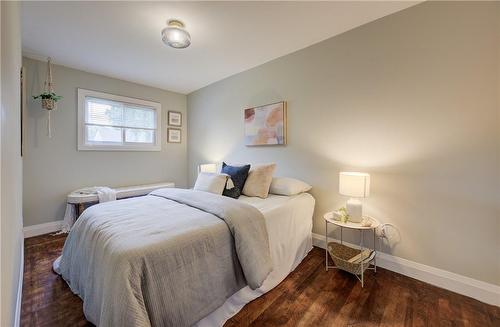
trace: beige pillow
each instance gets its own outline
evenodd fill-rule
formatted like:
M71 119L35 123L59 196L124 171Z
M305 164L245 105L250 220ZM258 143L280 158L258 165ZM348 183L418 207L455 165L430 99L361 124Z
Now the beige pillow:
M243 188L242 194L253 197L267 198L275 169L277 164L273 164L263 165L258 166L250 170L247 178Z

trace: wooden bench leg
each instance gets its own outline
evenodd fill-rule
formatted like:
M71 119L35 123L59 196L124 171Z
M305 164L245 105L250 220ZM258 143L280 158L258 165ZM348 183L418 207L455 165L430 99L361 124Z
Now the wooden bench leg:
M77 206L77 218L79 217L84 210L85 208L83 203L79 203Z

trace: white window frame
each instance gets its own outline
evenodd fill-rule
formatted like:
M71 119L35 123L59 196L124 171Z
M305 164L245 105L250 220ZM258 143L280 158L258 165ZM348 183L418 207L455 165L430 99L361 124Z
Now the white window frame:
M77 128L78 132L78 150L81 151L161 151L162 135L161 127L162 123L161 114L161 105L160 103L112 94L90 90L78 88L78 124ZM141 106L151 107L155 110L156 116L155 144L125 143L120 145L112 144L94 144L86 143L85 102L85 97L91 97L120 102Z

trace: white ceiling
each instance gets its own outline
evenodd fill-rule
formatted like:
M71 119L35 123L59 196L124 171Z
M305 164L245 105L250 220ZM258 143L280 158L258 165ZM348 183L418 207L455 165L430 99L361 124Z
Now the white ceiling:
M55 63L86 71L187 94L211 83L321 41L366 23L416 4L414 1L369 2L88 2L79 1L75 2L22 2L22 42L24 55L39 60L51 55ZM192 38L192 45L186 49L171 49L162 43L160 33L168 18L178 18L184 22Z

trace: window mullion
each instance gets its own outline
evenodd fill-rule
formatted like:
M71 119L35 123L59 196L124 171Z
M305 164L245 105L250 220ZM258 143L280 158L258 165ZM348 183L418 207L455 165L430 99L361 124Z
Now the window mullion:
M120 128L133 129L148 130L155 131L158 129L154 128L138 127L129 127L122 125L109 125L90 123L83 123L87 126L96 126L107 127Z

